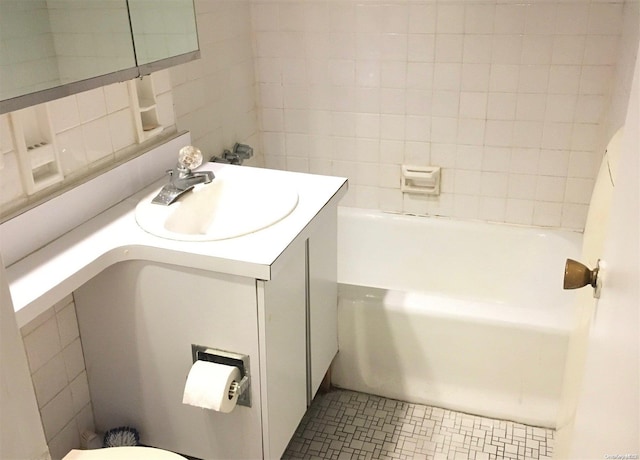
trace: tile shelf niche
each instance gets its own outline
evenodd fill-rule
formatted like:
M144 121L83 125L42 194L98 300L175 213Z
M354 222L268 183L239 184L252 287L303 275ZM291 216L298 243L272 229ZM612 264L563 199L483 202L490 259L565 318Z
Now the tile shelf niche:
M8 113L11 136L13 140L13 149L16 153L21 182L26 196L31 196L47 188L63 182L65 178L59 152L48 103L45 103ZM144 77L128 81L129 96L130 102L129 109L132 115L136 133L136 142L140 144L162 133L166 128L160 124L153 77L149 75ZM4 151L0 155L0 170L3 166Z
M60 182L64 179L55 137L52 126L48 108L46 104L24 109L10 113L13 135L22 181L28 195L31 195L45 188Z
M138 143L141 143L161 133L164 128L159 122L156 98L156 94L152 76L149 75L128 81L130 100L134 118Z

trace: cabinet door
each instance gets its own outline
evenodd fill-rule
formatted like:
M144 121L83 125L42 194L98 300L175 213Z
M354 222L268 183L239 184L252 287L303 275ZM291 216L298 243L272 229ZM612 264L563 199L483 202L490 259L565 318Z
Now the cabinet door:
M337 205L333 205L330 209L325 209L317 219L317 223L308 241L309 326L311 381L310 393L311 398L315 395L333 359L338 351L337 320Z
M281 457L304 414L307 406L305 305L306 301L305 278L305 240L297 240L280 257L285 258L278 273L271 281L257 281L260 348L260 373L262 393L263 438L265 458L275 459Z

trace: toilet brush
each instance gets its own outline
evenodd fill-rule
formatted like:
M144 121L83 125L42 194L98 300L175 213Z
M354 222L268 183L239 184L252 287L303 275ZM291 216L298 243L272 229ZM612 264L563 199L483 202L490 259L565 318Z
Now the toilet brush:
M127 426L117 427L106 432L104 436L103 446L107 447L138 446L140 438L138 431L135 429Z

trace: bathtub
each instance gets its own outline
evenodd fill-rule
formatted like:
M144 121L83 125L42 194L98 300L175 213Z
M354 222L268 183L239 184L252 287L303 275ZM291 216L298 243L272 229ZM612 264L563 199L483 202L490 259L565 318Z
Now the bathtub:
M334 386L411 402L428 404L478 415L555 428L572 317L570 308L575 293L561 290L565 258L579 257L582 235L574 232L455 220L443 218L410 216L340 207L338 218L339 352L333 366L332 379Z

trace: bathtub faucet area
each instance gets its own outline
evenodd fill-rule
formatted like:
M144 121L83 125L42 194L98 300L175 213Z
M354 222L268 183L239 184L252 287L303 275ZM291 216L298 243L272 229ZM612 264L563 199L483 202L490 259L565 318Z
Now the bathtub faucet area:
M248 159L253 156L253 148L248 145L244 144L236 143L231 151L227 149L225 149L220 157L215 156L210 159L211 162L224 163L236 165L242 165L243 161Z
M207 171L193 172L192 170L196 168L202 164L203 157L201 152L198 148L191 146L185 146L179 152L178 163L174 169L168 171L170 178L170 182L161 189L157 196L153 198L152 203L167 206L175 202L181 195L190 190L196 185L210 183L215 177L213 171Z

